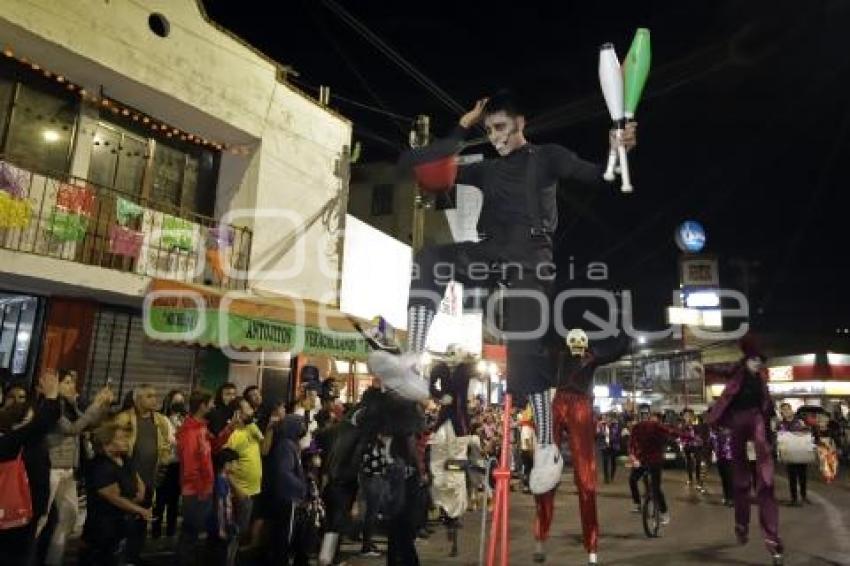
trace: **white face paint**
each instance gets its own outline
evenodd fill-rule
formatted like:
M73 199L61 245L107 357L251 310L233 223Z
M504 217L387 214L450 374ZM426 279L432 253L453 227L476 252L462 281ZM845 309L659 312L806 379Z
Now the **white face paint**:
M759 358L755 357L753 358L748 358L746 361L746 366L748 370L752 373L757 373L761 370L763 366L763 361Z
M582 329L576 328L578 329L571 329L567 335L566 342L571 354L579 357L584 356L589 344L588 336Z
M522 129L524 125L524 121L522 117L514 117L508 116L505 112L501 111L486 116L484 122L485 129L489 140L498 153L502 156L508 155L523 144Z

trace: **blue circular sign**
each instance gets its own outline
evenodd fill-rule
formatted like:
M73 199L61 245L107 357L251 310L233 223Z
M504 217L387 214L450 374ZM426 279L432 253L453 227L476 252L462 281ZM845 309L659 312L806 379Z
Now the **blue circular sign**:
M699 222L690 220L682 223L676 230L675 239L677 246L684 252L696 253L701 251L705 247L706 239L706 235L705 230Z

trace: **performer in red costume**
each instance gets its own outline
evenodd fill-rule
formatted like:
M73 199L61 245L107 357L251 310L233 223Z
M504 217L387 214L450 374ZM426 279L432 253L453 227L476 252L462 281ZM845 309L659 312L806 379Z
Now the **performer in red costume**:
M593 377L597 367L616 361L627 352L631 340L622 332L615 345L605 353L599 347L589 348L587 335L582 329L573 329L568 333L566 341L569 352L564 352L560 360L557 378L557 389L553 404L553 434L555 446L560 446L562 434L566 428L569 433L569 440L574 468L574 476L578 494L585 550L588 552L588 564L596 564L599 529L596 508L596 489L597 475L595 451L595 427L593 411ZM535 536L537 544L534 556L534 562L545 562L544 542L548 537L554 513L555 488L546 493L535 496L536 504Z

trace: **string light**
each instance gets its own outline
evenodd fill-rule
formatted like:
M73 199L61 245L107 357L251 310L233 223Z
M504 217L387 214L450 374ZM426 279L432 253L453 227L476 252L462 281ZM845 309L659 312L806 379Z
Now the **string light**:
M8 58L16 59L22 65L26 65L34 71L40 72L45 78L54 79L58 84L63 84L68 91L77 91L82 100L110 109L113 114L125 116L135 122L141 121L144 125L149 125L152 130L165 133L168 138L179 137L181 141L187 141L199 145L214 148L219 151L228 151L234 154L250 154L250 149L243 147L231 146L203 138L181 130L168 124L158 122L143 114L137 113L132 109L106 97L100 97L90 93L84 88L75 84L62 75L41 67L41 65L22 56L16 57L12 47L6 44L1 53Z

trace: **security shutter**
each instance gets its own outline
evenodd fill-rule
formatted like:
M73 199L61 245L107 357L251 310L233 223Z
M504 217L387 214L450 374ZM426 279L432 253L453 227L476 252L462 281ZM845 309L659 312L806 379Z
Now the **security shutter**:
M153 342L145 337L141 315L138 311L131 311L103 308L96 315L94 326L87 383L87 394L92 395L107 383L107 378L111 378L112 387L121 398L136 386L143 383L152 385L161 397L172 389L177 389L187 392L191 389L196 349L185 346L174 346Z

